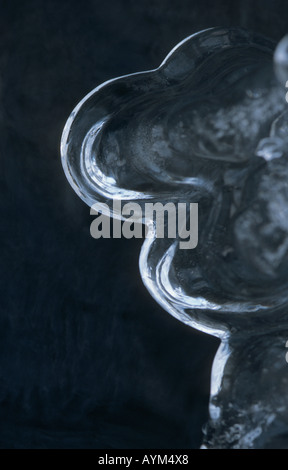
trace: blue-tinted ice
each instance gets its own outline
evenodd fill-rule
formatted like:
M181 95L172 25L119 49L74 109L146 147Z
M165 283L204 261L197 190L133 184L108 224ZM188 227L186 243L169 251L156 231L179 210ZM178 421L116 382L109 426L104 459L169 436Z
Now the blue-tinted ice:
M140 258L140 268L143 281L156 300L170 313L183 322L220 338L222 342L213 366L210 411L211 418L206 428L203 448L227 448L288 447L288 365L285 360L285 345L288 338L288 171L288 114L285 85L288 78L288 39L284 39L275 51L275 45L267 39L244 30L216 28L201 32L186 39L173 50L158 69L122 77L107 82L94 90L80 102L67 121L61 144L63 164L68 179L79 196L91 206L95 203L112 203L113 199L140 202L199 202L199 244L194 250L179 250L179 240L153 238L144 242Z

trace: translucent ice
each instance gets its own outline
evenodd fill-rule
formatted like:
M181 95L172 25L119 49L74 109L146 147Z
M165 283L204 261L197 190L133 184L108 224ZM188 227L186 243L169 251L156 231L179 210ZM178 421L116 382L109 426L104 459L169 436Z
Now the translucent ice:
M81 101L69 118L65 127L61 145L63 165L68 179L79 196L90 205L120 199L124 202L135 200L144 205L145 200L199 202L199 243L195 250L180 250L178 239L146 239L140 257L140 268L143 281L156 300L170 313L185 323L221 338L222 343L213 364L210 411L211 418L206 428L203 448L288 447L288 367L285 360L285 344L288 337L288 184L288 125L285 83L288 79L288 38L284 39L277 48L273 62L274 44L265 38L242 30L218 28L204 31L186 39L173 50L158 69L111 80L97 88Z

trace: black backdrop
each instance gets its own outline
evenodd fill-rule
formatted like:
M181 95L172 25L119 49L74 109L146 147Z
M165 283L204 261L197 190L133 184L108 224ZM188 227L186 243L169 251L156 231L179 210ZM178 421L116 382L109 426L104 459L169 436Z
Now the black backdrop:
M142 242L138 240L93 240L88 232L91 221L88 207L78 199L65 179L59 156L59 142L63 126L71 110L84 95L97 85L111 77L157 67L170 49L186 36L206 27L240 25L279 39L288 31L287 0L226 0L150 0L137 2L129 0L53 0L11 1L1 0L0 7L0 139L1 171L0 175L1 247L0 386L0 447L8 448L198 448L201 441L201 428L207 418L211 363L218 345L217 340L186 327L163 311L150 297L142 284L138 269L138 258Z

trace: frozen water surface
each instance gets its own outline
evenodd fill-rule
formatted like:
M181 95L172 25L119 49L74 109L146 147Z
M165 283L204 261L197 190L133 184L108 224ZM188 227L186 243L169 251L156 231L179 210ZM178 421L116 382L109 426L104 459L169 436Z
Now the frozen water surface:
M90 205L120 199L126 201L199 202L199 244L194 250L180 250L178 239L146 239L140 258L140 268L143 281L156 300L170 313L185 323L221 338L222 344L214 361L210 406L211 419L206 428L203 448L251 448L288 447L288 366L285 361L285 344L288 337L287 305L288 255L288 161L287 140L288 120L285 83L288 78L288 50L286 37L277 48L266 38L242 30L217 28L203 31L186 39L173 50L158 69L118 78L110 81L97 88L81 101L68 120L62 137L62 155L65 172L74 189Z

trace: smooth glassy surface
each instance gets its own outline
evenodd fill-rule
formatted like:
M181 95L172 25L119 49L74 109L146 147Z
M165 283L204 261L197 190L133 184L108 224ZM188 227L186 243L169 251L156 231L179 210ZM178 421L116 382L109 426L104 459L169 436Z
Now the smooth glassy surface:
M112 203L113 199L140 202L197 202L199 206L199 245L193 250L179 250L179 240L152 238L144 242L140 258L140 271L145 284L155 299L171 314L185 323L222 338L222 345L214 362L210 409L211 421L206 430L205 447L235 448L277 446L285 434L287 414L285 376L285 330L287 326L288 204L287 178L288 174L286 143L287 139L288 119L283 80L286 68L285 41L277 48L274 58L275 45L265 38L243 30L215 28L201 32L186 39L173 50L158 69L123 77L104 83L83 99L71 114L63 133L61 149L65 173L76 192L88 204ZM271 375L279 381L278 396L281 390L281 403L276 406L272 400ZM260 386L254 394L251 390L251 380L257 380ZM249 359L244 361L240 351L251 349ZM269 367L263 349L270 352Z

